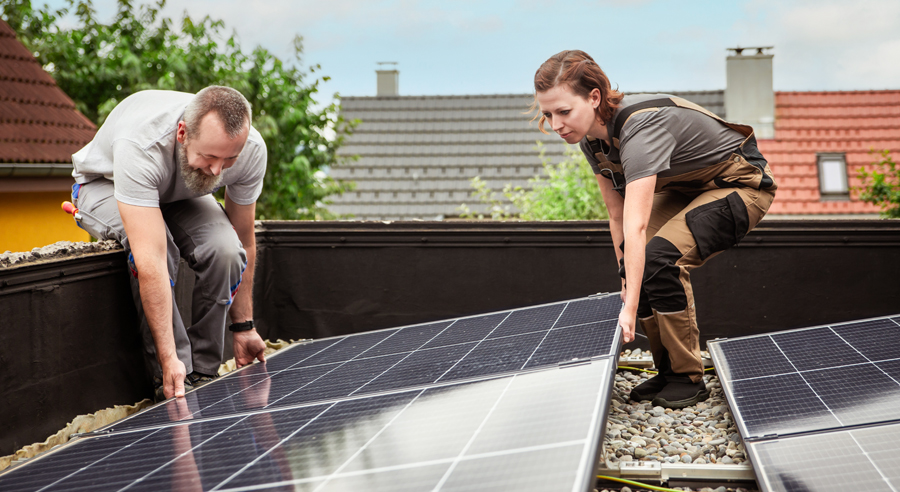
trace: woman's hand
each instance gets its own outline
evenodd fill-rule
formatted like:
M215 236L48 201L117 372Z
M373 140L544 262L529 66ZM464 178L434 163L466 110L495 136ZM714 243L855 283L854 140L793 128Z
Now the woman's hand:
M636 313L632 312L628 309L623 309L619 316L619 324L622 329L623 342L628 343L634 340L635 334Z

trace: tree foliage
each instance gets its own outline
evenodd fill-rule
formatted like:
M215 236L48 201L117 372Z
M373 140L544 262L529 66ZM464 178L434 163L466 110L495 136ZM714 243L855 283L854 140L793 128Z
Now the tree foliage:
M226 36L224 22L208 17L193 19L185 12L178 30L172 20L159 14L166 0L148 5L137 5L131 0L118 0L117 14L110 23L100 22L91 0L70 0L63 9L33 8L30 0L0 0L3 16L42 65L89 119L100 124L119 101L138 91L150 89L174 90L194 93L210 85L226 85L241 91L252 105L254 113L253 125L262 135L268 147L268 166L262 195L257 204L257 217L269 219L309 219L334 217L327 211L327 197L350 189L352 185L332 180L324 171L340 163L336 151L355 124L342 120L337 101L320 108L314 99L320 83L330 78L316 74L319 65L301 71L302 37L294 38L294 61L286 63L262 47L244 53L234 32ZM70 12L77 24L69 29L60 22Z
M507 220L517 218L523 220L599 220L608 218L608 214L595 178L584 156L578 148L567 147L565 159L558 164L553 164L545 155L543 145L538 141L538 147L543 165L543 176L539 174L529 179L531 190L506 184L501 193L508 201L503 200L489 188L488 183L477 176L471 180L475 195L482 204L488 205L492 220ZM474 212L464 203L459 209L462 217L484 219L484 214ZM518 209L517 214L513 208Z
M881 215L886 218L900 218L900 170L890 154L890 150L882 150L880 154L880 159L872 164L873 168L870 172L863 168L859 168L859 177L863 183L860 189L860 199L866 202L880 205L882 209ZM879 154L873 150L872 154Z

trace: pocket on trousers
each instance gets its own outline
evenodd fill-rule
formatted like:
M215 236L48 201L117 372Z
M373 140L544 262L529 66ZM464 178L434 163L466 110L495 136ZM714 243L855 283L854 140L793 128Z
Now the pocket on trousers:
M738 193L734 192L723 198L698 207L686 213L685 220L697 244L700 258L704 260L714 253L725 250L738 244L748 231L749 227L749 216L746 206Z

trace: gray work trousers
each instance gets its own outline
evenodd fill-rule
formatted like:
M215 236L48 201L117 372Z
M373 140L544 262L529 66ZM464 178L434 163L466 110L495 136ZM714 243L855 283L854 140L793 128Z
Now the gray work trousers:
M215 376L222 361L227 314L247 263L246 253L224 210L210 194L200 197L159 205L166 225L167 247L167 265L173 296L172 328L178 357L184 364L188 375L193 371ZM140 300L139 281L140 272L136 268L114 194L114 182L102 178L83 185L74 185L72 194L73 202L81 213L80 226L96 238L116 240L122 244L127 254L132 292L141 323L140 327L146 360L154 376L162 377L161 368L156 356L156 347ZM191 326L185 327L175 302L174 291L174 280L177 276L179 258L184 258L196 275L192 299Z

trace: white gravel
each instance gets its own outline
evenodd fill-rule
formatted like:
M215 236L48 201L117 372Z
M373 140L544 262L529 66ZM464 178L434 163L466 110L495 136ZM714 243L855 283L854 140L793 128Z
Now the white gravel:
M648 401L630 402L629 397L631 389L655 375L651 373L619 369L615 377L615 384L610 407L603 453L601 459L609 468L614 463L624 461L654 461L664 463L680 463L700 465L733 464L747 463L747 455L718 379L714 374L703 377L711 394L707 400L694 406L678 410L655 407ZM704 492L719 492L744 491L748 489L719 487L698 489L679 488L682 490L696 490ZM633 490L625 486L597 490Z

